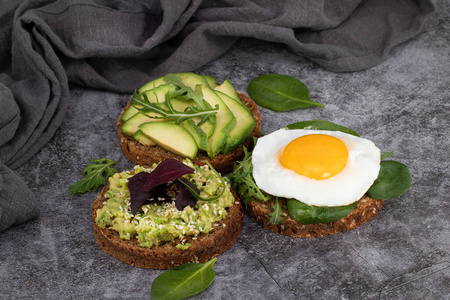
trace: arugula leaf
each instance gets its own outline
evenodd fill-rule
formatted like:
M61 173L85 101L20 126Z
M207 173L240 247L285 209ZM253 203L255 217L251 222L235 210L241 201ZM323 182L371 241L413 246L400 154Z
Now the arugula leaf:
M83 178L75 184L70 186L69 191L69 198L72 194L76 195L80 195L87 192L94 191L101 186L107 184L107 179L118 171L112 167L116 162L110 159L104 158L98 159L92 159L90 164L80 173L86 177Z
M325 107L320 103L311 100L309 96L309 90L301 81L291 76L278 74L266 74L258 77L251 81L247 89L250 96L258 105L276 111L286 111L313 106Z
M336 124L329 121L323 120L311 120L309 121L302 121L291 124L284 127L282 128L287 129L300 129L319 130L340 131L349 134L360 137L359 136L355 131L341 125Z
M186 99L190 99L194 100L198 107L203 110L211 109L211 105L203 99L203 96L200 88L196 89L195 92L189 87L183 84L181 79L175 74L171 73L164 76L164 80L169 83L174 84L180 88L170 96L175 97L179 96L179 99L185 98Z
M277 225L283 222L284 220L282 217L282 212L281 205L279 202L278 198L276 198L276 202L274 206L272 207L273 211L268 215L270 215L269 222L272 224Z
M385 159L391 156L394 152L395 151L392 151L381 155L381 160Z
M207 288L213 281L215 277L215 273L213 269L213 264L218 260L215 257L205 263L200 264L192 263L188 263L181 266L169 269L164 272L155 279L152 284L150 295L153 300L169 300L182 299L199 293Z
M304 224L329 223L336 221L344 217L350 213L356 206L356 202L346 206L329 207L315 206L308 205L304 203L294 199L288 199L287 204L288 210L290 217L299 223Z
M247 206L249 202L254 200L255 198L261 201L267 201L270 197L264 194L263 193L256 184L252 175L253 169L251 151L250 153L244 145L243 149L245 154L243 160L235 163L234 167L233 172L230 177L238 186L238 192L244 205Z
M199 108L192 105L186 108L183 112L175 110L171 104L171 100L172 98L171 93L166 94L166 100L165 104L167 105L168 109L163 108L160 103L151 103L145 93L140 95L135 91L133 95L131 100L131 104L143 114L154 112L162 116L160 117L151 116L151 118L162 119L166 118L173 119L177 125L188 119L199 117L202 120L197 124L200 125L216 114L218 110L218 107L203 110Z
M368 191L367 194L371 197L375 199L391 199L401 195L411 186L411 179L409 170L407 166L399 162L395 161L381 161L380 167L380 171L378 177Z

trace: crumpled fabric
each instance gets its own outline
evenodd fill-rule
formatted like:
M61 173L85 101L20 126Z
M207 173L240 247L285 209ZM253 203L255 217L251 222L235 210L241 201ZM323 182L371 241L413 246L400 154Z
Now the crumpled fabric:
M23 180L12 170L28 161L53 135L62 122L69 103L69 83L87 87L131 94L135 88L156 77L171 72L193 71L223 54L240 38L251 38L283 44L294 53L304 57L332 72L358 71L377 65L388 56L393 47L417 35L435 10L431 1L351 0L270 1L266 0L193 0L161 1L113 0L17 0L0 2L0 118L0 231L38 216L39 204Z

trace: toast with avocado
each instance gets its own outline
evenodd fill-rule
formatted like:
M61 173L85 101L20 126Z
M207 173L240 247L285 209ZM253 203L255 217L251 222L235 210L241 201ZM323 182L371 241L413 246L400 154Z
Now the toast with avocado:
M191 73L171 73L143 85L137 90L128 104L123 110L117 122L117 133L122 151L127 158L135 164L144 165L150 165L166 159L175 159L182 160L189 157L197 165L204 165L207 161L222 174L232 171L234 162L244 157L243 147L252 148L253 137L260 136L260 129L261 117L257 106L249 97L236 91L228 79L219 85L212 76L204 76Z
M198 167L188 160L180 161L168 160L149 167L136 166L134 170L117 173L109 178L109 184L98 195L92 206L92 217L95 239L104 252L125 263L138 267L156 269L167 269L191 262L202 263L223 253L237 241L243 227L243 215L241 203L236 194L230 187L229 182L207 166ZM194 172L183 175L177 179L169 178L176 170L165 167L168 172L161 173L162 165L173 165L174 161L178 164L184 164L183 168L192 168ZM197 188L197 192L202 198L192 202L192 195L182 190L181 180L187 181ZM169 182L155 185L149 196L144 194L144 202L138 201L146 185L161 178Z

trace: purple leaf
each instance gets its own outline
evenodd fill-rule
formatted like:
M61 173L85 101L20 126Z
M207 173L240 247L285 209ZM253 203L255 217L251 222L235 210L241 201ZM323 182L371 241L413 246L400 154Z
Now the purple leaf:
M128 187L130 191L131 205L131 212L134 216L141 206L147 202L151 196L158 198L156 194L160 194L161 192L156 193L153 196L153 189L158 186L174 180L186 174L193 174L195 170L187 166L181 162L174 159L170 159L161 162L151 173L141 172L130 178L128 182Z
M179 178L175 183L178 188L179 192L179 193L175 201L175 205L178 210L182 210L187 206L194 207L197 202L197 200L181 181L188 185L193 189L194 189L197 194L201 193L200 192L195 185L190 182L190 181L183 178Z
M150 174L146 172L142 172L137 174L130 178L127 184L130 192L131 204L131 212L134 216L139 209L149 198L151 194L151 191L144 191L143 186L147 179Z
M188 174L192 174L196 171L194 169L187 166L181 162L177 160L173 159L169 159L161 162L149 175L151 175L147 179L143 186L144 190L149 191L154 187L161 184L174 180L184 175Z

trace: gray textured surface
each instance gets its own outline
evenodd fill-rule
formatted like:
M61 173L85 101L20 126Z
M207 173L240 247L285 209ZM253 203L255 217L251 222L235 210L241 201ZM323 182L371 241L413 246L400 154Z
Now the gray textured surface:
M450 129L450 13L448 1L439 1L437 15L420 36L396 48L385 63L366 71L341 74L330 73L276 45L253 41L241 42L224 55L197 72L214 76L220 81L228 78L242 92L253 78L266 73L281 73L297 77L309 87L312 99L325 104L325 109L315 108L279 113L262 109L262 133L268 133L280 127L300 120L325 119L347 126L375 142L384 152L395 151L393 158L408 165L412 175L412 188L402 196L386 202L379 214L370 222L353 231L316 239L295 239L265 231L246 217L243 232L238 242L220 257L215 266L216 278L212 286L192 299L450 299L450 200L449 193ZM95 193L67 199L68 187L80 178L79 173L90 158L107 157L117 160L117 169L129 169L133 166L123 156L118 145L114 126L119 112L130 96L75 88L71 91L72 99L67 117L55 136L28 164L17 170L38 197L42 212L40 218L0 233L0 299L148 299L152 280L162 271L139 269L126 265L103 253L93 239L90 209Z

